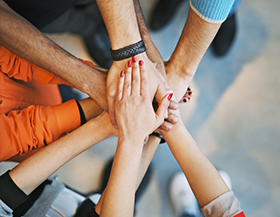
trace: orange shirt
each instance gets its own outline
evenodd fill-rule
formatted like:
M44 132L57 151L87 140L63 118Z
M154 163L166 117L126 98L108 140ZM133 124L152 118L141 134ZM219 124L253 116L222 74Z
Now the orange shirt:
M8 159L18 154L23 156L30 150L42 147L58 139L63 134L71 131L80 126L80 114L76 101L72 100L62 104L60 93L57 84L70 84L49 72L19 57L0 45L0 162ZM91 62L83 61L92 66L94 65Z

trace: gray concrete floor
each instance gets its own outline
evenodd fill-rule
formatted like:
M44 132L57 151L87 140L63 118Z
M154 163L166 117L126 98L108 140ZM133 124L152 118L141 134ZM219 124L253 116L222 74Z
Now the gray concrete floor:
M280 203L279 199L280 191L280 161L278 156L280 152L280 71L280 31L279 0L262 1L258 0L243 0L237 13L238 19L238 32L233 47L227 55L221 58L216 58L209 49L203 59L192 83L194 94L192 101L185 105L181 106L181 112L186 126L194 137L202 150L209 158L215 166L228 172L232 179L233 189L240 201L246 215L250 217L265 216L275 217L280 215ZM61 180L73 187L83 192L98 189L103 168L107 160L113 156L117 140L113 138L96 145L68 163L57 172ZM180 169L169 150L167 145L160 145L155 154L153 161L154 171L152 179L147 191L140 201L137 211L137 217L151 216L156 217L169 217L174 216L168 197L167 186L168 178L176 171ZM165 60L169 58L175 46L185 21L188 7L186 2L180 9L171 23L161 31L156 33L151 32L152 38ZM48 36L76 56L86 59L90 59L81 38L68 34ZM155 1L141 0L146 18L149 19L149 13ZM7 163L0 163L0 174L15 164Z

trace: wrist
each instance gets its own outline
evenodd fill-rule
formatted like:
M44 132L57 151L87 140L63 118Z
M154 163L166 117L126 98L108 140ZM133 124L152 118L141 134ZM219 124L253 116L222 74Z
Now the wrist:
M166 142L161 134L157 132L154 132L149 135L157 138L158 138L159 143L162 144Z
M124 69L126 66L128 62L128 61L132 61L132 57L131 57L117 61L113 61L113 65ZM138 60L143 60L148 59L146 52L142 52L144 53L141 53L134 56L137 57ZM110 70L109 71L110 73Z
M171 72L172 74L176 74L181 78L186 80L187 79L193 80L191 79L193 78L197 68L197 66L192 66L187 62L183 62L182 59L178 59L174 57L171 57L169 61L168 60L168 64L166 67L167 74Z
M118 144L124 146L129 147L133 149L142 150L143 149L144 141L145 137L137 136L131 136L120 133L120 129L119 131L118 140Z
M178 123L174 124L171 130L168 131L164 130L160 130L160 133L167 142L168 142L168 138L173 136L176 133L180 131L185 129L185 126L182 120L180 119Z
M87 122L88 123L92 124L92 126L100 126L98 127L100 131L103 135L104 138L106 139L111 137L118 136L118 132L113 126L110 121L108 113L104 112L97 117L92 119Z

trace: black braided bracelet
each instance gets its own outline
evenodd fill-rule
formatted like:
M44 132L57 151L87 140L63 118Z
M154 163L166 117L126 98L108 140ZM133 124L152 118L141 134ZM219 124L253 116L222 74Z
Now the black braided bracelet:
M160 144L165 143L166 142L161 134L157 133L158 132L154 132L149 135L151 136L155 136L161 139Z
M110 49L111 55L113 60L116 61L117 61L129 58L138 54L142 53L146 51L146 48L143 40L140 41L136 43L125 47L117 50L114 50Z

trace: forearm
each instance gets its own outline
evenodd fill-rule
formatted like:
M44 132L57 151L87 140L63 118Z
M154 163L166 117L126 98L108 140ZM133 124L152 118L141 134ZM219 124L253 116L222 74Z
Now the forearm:
M141 159L137 176L136 182L136 186L134 190L134 194L135 193L141 182L145 174L150 163L157 148L160 141L160 140L158 137L150 136L149 141L144 145ZM105 189L98 203L95 208L96 213L100 213L106 189Z
M105 86L106 75L84 63L61 48L55 44L31 24L11 9L9 7L5 2L0 1L0 44L19 56L52 73L62 78L84 92L90 95L90 97L96 100L101 107L105 109L107 108L106 99L106 84Z
M91 119L96 117L102 113L103 111L97 103L90 98L86 98L79 101L79 102L81 106L87 122L88 121Z
M150 136L148 142L144 145L142 154L139 168L137 178L136 187L135 191L137 190L143 178L146 173L147 169L151 162L155 152L160 142L160 138L154 136Z
M196 143L192 137L184 126L182 121L174 126L172 130L168 132L162 132L162 136L163 135L171 150L173 154L183 171L201 207L207 204L211 201L229 190L227 186L215 168L211 163L200 150Z
M137 185L137 179L138 169L140 164L142 152L142 145L138 143L138 144L126 139L122 140L123 139L119 140L113 163L112 168L103 201L100 216L112 216L112 212L116 216L133 216L134 201L136 185Z
M169 63L169 67L173 66L172 67L172 73L179 73L183 77L188 76L192 78L193 77L202 58L217 32L221 24L214 24L207 22L202 19L190 8L187 20L180 38L178 43L170 59Z
M216 0L209 1L205 0L190 0L190 7L188 17L184 28L179 41L175 50L170 60L171 65L179 64L172 70L180 70L176 73L180 73L184 76L189 76L192 78L195 73L198 66L203 56L213 39L219 29L221 24L227 17L234 2L234 0L222 0L224 1Z
M137 21L140 34L144 42L147 49L146 53L147 53L148 58L153 62L156 63L156 68L162 73L165 78L166 76L165 67L160 53L159 52L152 41L145 22L141 8L140 3L139 5L139 0L133 0L134 4Z
M133 44L141 40L141 38L138 27L137 23L133 4L132 0L127 1L117 0L112 1L96 0L101 13L107 29L109 36L112 48L114 50Z
M10 176L19 188L27 195L28 195L40 184L52 174L59 168L71 159L95 144L111 136L110 131L107 131L105 127L100 126L106 126L103 120L96 118L96 120L92 120L66 136L65 136L53 143L48 146L42 150L21 163L10 172Z

